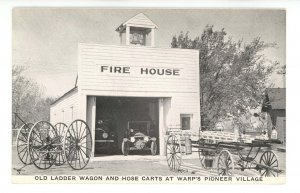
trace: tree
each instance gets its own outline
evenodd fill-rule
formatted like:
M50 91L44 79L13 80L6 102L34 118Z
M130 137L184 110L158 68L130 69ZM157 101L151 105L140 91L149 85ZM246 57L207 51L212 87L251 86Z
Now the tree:
M285 65L283 66L282 66L278 69L277 74L285 75L286 73L286 65Z
M206 26L202 34L192 40L189 36L189 32L185 33L181 32L179 36L173 36L171 44L171 48L195 49L199 50L200 82L200 100L202 125L211 126L221 119L229 117L234 118L238 118L247 113L250 109L254 109L261 105L266 87L267 80L277 67L279 63L267 59L262 52L268 48L274 47L275 43L266 43L259 38L255 38L252 42L246 43L241 40L236 42L226 36L227 34L224 29L218 31L214 30L213 26Z
M43 88L39 84L32 80L24 76L23 74L26 70L25 66L20 66L14 65L12 69L12 111L16 113L26 122L34 122L40 120L50 120L50 105L54 100L54 98L44 96Z

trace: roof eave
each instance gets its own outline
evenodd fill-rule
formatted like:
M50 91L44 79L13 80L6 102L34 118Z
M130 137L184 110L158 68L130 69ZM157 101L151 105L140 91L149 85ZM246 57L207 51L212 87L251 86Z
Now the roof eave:
M63 98L69 94L75 91L77 91L77 87L78 88L76 85L75 87L68 91L60 97L50 104L50 106L52 106L56 104L58 102Z
M118 27L117 27L115 31L122 33L120 32L124 31L124 30L126 27L122 24Z

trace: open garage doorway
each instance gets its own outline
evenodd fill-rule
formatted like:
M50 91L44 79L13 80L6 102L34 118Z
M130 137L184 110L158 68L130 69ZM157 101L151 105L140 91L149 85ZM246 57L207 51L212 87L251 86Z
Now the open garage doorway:
M159 147L159 111L158 98L138 97L108 97L101 96L96 97L95 130L95 138L94 142L95 148L95 156L114 155L118 154L122 154L122 143L124 138L128 138L129 133L133 131L132 129L141 129L141 132L152 137L156 138L156 142L158 147ZM134 151L131 153L136 154L151 155L150 151ZM133 126L134 124L136 128L128 128ZM159 154L159 148L157 149L157 154Z

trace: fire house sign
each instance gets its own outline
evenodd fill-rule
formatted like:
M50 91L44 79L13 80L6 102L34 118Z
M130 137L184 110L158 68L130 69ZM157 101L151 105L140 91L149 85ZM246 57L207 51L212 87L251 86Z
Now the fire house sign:
M180 69L176 68L154 68L142 67L138 67L132 68L128 66L116 66L100 65L100 71L101 73L114 74L126 74L137 73L141 75L159 75L164 76L162 75L171 76L180 76Z

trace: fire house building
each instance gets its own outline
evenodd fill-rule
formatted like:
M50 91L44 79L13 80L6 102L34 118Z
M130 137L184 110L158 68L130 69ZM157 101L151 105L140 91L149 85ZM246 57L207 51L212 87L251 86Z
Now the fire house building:
M81 119L86 121L91 130L93 138L93 144L92 151L96 153L102 144L97 138L97 124L107 121L106 127L114 131L116 144L113 150L114 154L120 152L122 141L128 128L128 122L133 121L151 121L151 126L153 131L151 135L157 139L159 155L164 155L165 150L164 143L164 139L167 129L171 127L198 131L200 124L200 102L199 79L199 53L197 50L168 48L161 48L155 47L155 33L158 28L156 24L142 13L139 13L119 26L116 31L120 38L120 45L108 45L85 43L78 43L78 75L75 87L56 100L51 106L50 112L51 116L51 123L63 122L69 124L76 119Z

